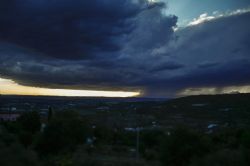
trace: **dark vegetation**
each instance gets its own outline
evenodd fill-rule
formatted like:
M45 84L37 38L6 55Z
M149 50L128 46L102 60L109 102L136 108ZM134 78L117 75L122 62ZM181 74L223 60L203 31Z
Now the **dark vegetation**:
M0 129L0 166L114 166L145 166L223 166L246 166L250 165L250 131L249 129L250 99L249 95L224 95L222 96L198 96L188 97L172 100L158 104L147 102L143 102L137 103L137 109L132 113L127 109L132 103L123 103L115 105L116 110L120 108L116 113L124 117L128 117L127 112L132 115L132 120L138 121L137 125L144 126L140 128L139 132L135 130L129 131L116 121L119 117L114 115L114 111L103 112L92 115L82 115L78 110L71 110L57 111L50 108L46 119L41 119L38 111L29 111L24 113L14 122L1 122ZM158 125L152 128L147 127L147 119L146 115L153 117ZM216 123L218 126L208 130L206 121ZM139 154L136 153L136 147L139 147ZM107 116L113 118L102 120ZM170 118L178 115L177 119ZM141 117L141 121L137 118Z

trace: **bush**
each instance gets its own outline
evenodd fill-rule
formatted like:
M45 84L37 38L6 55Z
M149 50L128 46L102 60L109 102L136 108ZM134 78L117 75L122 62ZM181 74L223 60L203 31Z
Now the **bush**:
M225 150L221 150L212 154L210 154L200 159L193 159L192 164L191 162L190 166L228 166L249 166L250 163L247 163L247 159L245 155L242 150L237 150L223 149Z
M200 134L190 130L183 128L177 128L176 130L172 131L170 136L169 137L168 135L164 141L162 148L163 147L161 154L161 161L163 165L172 166L185 166L189 164L192 158L197 157L201 157L208 153L210 151L209 146L209 140L204 138Z

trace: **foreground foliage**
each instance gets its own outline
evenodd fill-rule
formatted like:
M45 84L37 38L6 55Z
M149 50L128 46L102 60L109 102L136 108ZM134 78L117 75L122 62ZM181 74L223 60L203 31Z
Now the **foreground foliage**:
M0 165L3 166L63 166L92 166L113 165L120 166L124 165L129 166L149 165L176 166L231 166L238 165L245 166L250 165L250 130L247 128L222 128L210 134L183 127L178 127L171 130L166 130L160 129L140 131L139 155L139 159L135 159L136 136L137 132L127 132L118 128L113 129L102 126L96 126L94 127L77 113L75 112L64 111L55 113L49 118L44 129L40 130L41 123L37 112L31 112L23 114L17 122L2 123L0 129Z

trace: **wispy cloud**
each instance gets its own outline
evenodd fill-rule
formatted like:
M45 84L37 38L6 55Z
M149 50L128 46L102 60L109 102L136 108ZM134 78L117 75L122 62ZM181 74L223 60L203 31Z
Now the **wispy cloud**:
M217 18L214 16L210 16L206 13L201 14L198 18L193 19L193 21L192 21L187 25L189 26L196 25L207 21Z
M207 14L209 13L204 13L199 16L198 18L194 18L192 21L187 24L187 26L193 26L209 21L220 18L224 17L228 17L230 16L242 14L250 12L250 8L246 8L244 9L239 9L232 11L230 11L222 13L218 11L214 11L212 14L212 15Z

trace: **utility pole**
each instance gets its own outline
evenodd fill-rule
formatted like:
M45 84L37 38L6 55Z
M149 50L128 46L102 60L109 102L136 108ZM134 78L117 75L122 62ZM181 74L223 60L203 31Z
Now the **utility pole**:
M136 129L136 158L137 162L139 158L139 150L140 136L140 129L138 126Z
M135 139L136 143L136 146L135 144L136 148L136 154L135 158L136 156L135 160L137 160L134 162L138 162L139 161L139 157L140 153L139 154L140 145L139 147L140 141L140 126L139 128L140 123L138 122L137 115L137 108L135 107L133 111L135 123L132 125L135 127L136 141Z
M2 105L3 107L2 100L2 95L0 90L0 111L2 111Z

